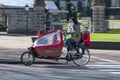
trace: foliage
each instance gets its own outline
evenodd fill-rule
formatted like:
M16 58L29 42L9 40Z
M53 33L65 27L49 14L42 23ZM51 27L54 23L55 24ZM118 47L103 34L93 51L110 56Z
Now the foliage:
M81 1L78 1L77 8L79 9L76 11L81 12L83 11L83 9Z
M70 1L67 1L66 4L65 9L68 11L67 16L67 21L68 21L70 17L75 17L73 18L77 19L77 13L76 9Z
M82 12L82 17L86 17L87 16L87 12L85 11Z
M1 24L0 22L0 26L3 26L2 22Z
M34 0L34 5L37 6L44 6L45 4L44 5L44 0Z
M0 23L0 29L3 29L4 27L2 23Z
M72 14L71 17L75 17L73 18L77 19L77 12L75 6L72 10Z
M80 19L81 19L81 13L77 13L77 18Z
M71 8L72 4L71 2L66 2L65 10L66 9L68 11L67 16L67 22L69 20L69 16L70 18L72 14Z
M60 0L53 0L58 8L60 9L60 4L59 6Z
M70 0L66 0L66 2L70 2Z

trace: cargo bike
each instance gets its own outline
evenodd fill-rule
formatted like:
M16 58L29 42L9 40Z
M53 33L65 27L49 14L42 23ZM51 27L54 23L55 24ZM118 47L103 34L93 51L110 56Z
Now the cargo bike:
M74 53L68 54L67 52L65 57L62 57L61 55L66 53L62 52L62 50L65 44L63 38L64 33L62 31L58 30L55 31L54 31L47 33L43 35L42 35L34 41L32 46L28 48L28 50L24 52L21 56L21 61L24 65L29 66L33 64L35 60L35 58L46 59L54 59L59 61L59 59L63 59L67 61L67 62L71 61L78 66L85 65L89 62L90 58L90 54L88 48L84 46L86 45L81 43L77 44L77 47L75 47L76 53ZM82 54L82 49L84 49L85 53L86 54Z

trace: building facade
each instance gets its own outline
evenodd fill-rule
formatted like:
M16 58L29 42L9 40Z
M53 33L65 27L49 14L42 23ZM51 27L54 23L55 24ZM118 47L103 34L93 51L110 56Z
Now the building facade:
M106 0L105 4L106 2L105 15L106 19L120 19L120 0Z
M34 3L33 7L30 7L28 11L26 11L24 6L10 6L1 4L0 7L0 22L2 22L4 27L5 27L7 32L10 33L17 33L32 34L36 34L39 29L41 32L41 33L45 32L45 28L44 23L45 25L46 21L50 21L51 25L50 23L50 28L51 30L58 29L62 29L62 24L60 24L60 20L59 15L61 13L66 13L66 11L60 11L52 0L35 0Z
M30 8L29 11L25 11L25 7L19 6L13 6L1 5L0 10L0 14L3 18L4 16L4 25L8 33L22 33L31 34L35 33L39 28L42 32L44 23L46 21L45 6L43 5L34 3L34 8Z

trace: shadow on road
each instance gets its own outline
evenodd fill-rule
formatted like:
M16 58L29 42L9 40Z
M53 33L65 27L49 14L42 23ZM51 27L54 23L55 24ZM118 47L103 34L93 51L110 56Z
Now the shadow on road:
M36 68L40 67L45 68L58 69L87 69L87 67L83 66L76 66L76 65L72 63L68 64L70 63L66 64L68 63L62 63L48 62L36 62L35 65L33 63L32 67L38 67ZM36 64L37 64L37 65L36 66Z

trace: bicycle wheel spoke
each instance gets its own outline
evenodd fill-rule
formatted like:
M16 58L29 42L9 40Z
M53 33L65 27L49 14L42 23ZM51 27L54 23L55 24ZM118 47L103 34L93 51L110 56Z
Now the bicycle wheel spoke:
M21 61L24 65L28 66L32 64L34 62L35 58L32 54L33 53L29 53L29 51L24 52L21 56Z
M85 54L79 53L79 55L75 56L77 55L73 55L73 63L77 65L78 66L85 65L89 62L90 58L90 55L88 51L86 50L85 49Z

